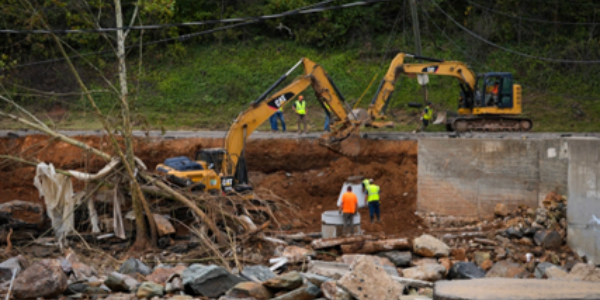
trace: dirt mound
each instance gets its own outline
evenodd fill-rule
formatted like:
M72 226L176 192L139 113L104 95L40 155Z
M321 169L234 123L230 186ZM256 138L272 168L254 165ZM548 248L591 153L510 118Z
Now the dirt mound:
M301 218L291 222L295 230L320 231L321 213L325 210L335 210L337 198L344 182L349 176L360 175L373 179L381 188L383 224L370 225L368 221L368 209L361 209L364 230L371 232L384 232L388 234L412 234L421 224L421 219L414 215L416 208L417 143L413 141L383 141L361 140L361 153L356 157L348 158L335 153L321 146L314 140L257 139L247 142L246 156L251 179L257 189L264 188L298 205ZM35 135L22 138L2 140L1 154L19 156L25 159L50 163L61 169L95 172L104 166L105 162L75 146L39 135ZM151 170L167 158L178 156L193 157L198 150L223 146L223 139L199 139L153 140L140 138L136 140L136 155L142 159ZM0 162L0 203L16 199L35 202L41 202L33 185L35 167L6 160ZM85 136L75 138L110 154L111 145L107 137Z

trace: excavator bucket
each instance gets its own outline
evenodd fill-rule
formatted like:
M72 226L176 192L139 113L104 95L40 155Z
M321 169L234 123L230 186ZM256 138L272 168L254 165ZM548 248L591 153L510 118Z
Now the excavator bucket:
M345 126L338 130L331 133L326 134L322 135L319 139L319 144L320 144L334 151L342 154L348 156L357 156L360 151L360 144L359 123L354 123L348 126Z
M340 153L341 153L347 156L351 156L353 157L358 155L360 151L360 135L358 131L359 129L357 126L356 129L352 131L350 135L340 142Z
M446 122L447 116L447 112L445 111L441 111L437 113L437 115L436 120L432 123L435 124L445 124Z

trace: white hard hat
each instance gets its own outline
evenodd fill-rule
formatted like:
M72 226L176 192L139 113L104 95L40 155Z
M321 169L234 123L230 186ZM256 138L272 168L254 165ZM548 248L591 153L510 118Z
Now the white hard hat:
M370 180L369 178L369 182L372 183L375 181L371 178Z

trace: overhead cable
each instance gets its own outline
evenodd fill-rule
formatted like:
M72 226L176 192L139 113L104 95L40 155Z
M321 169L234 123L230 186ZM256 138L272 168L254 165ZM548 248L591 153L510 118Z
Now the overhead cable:
M434 1L430 0L431 3L438 8L439 11L443 14L452 22L466 32L477 39L487 44L508 52L525 57L545 61L557 63L578 63L593 64L600 63L600 60L592 60L588 61L584 60L579 60L557 59L544 57L532 55L518 51L499 45L488 40L482 37L468 29L462 25L453 18L446 12Z

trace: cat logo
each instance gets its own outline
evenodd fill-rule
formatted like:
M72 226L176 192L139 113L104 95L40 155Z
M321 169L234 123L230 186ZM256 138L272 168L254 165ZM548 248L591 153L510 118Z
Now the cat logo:
M422 70L423 73L436 73L438 69L438 66L427 66L429 67L424 67Z
M295 96L295 94L291 92L288 92L268 102L267 105L273 109L276 110L283 106L287 101Z

